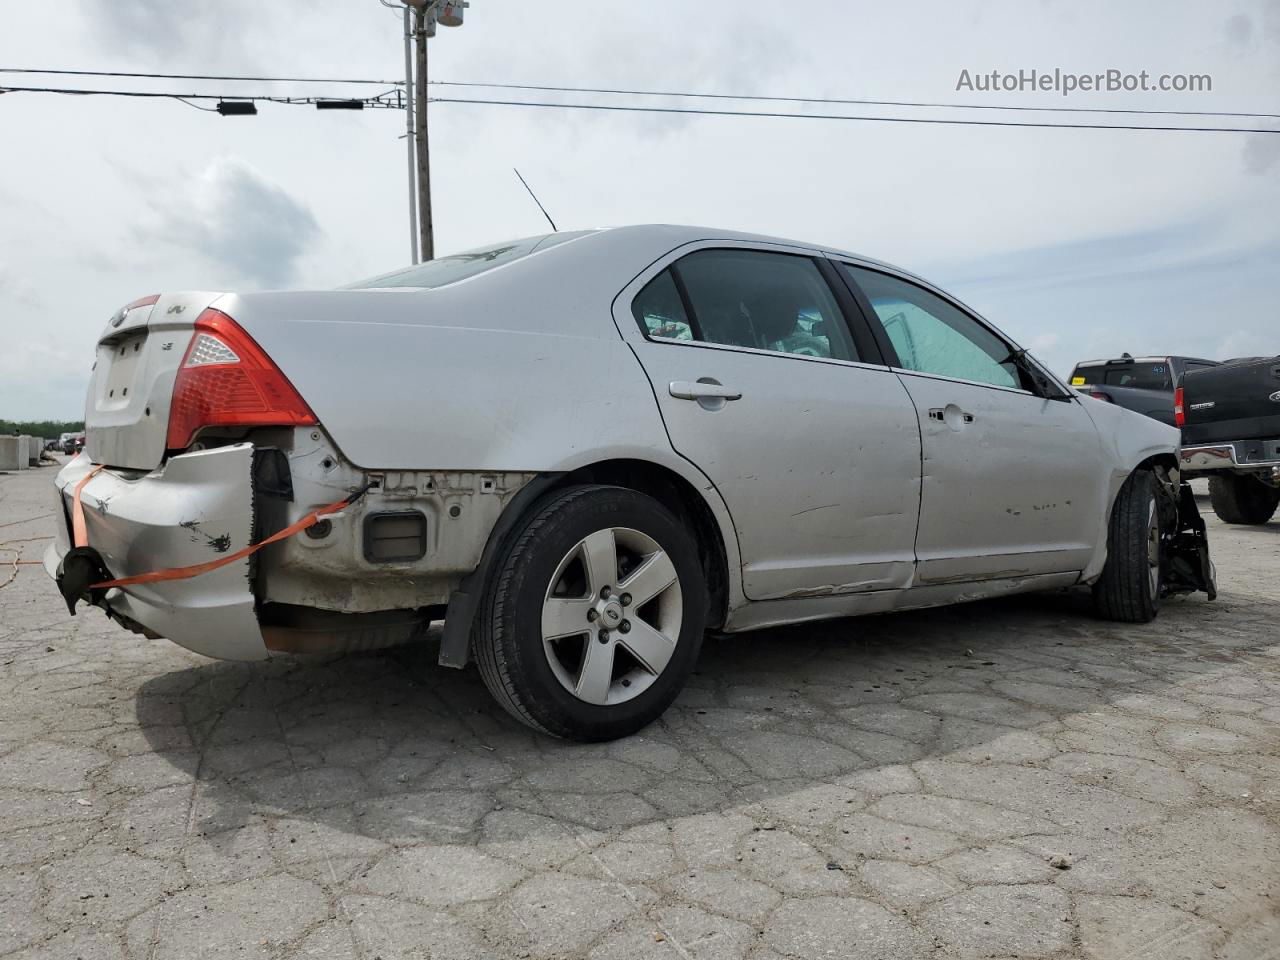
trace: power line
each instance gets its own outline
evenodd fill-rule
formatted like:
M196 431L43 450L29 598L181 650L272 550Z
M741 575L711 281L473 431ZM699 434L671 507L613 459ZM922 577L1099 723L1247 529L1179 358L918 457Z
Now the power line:
M947 102L886 100L859 98L811 97L599 87L564 86L495 82L430 80L430 85L466 88L484 88L586 94L728 100L751 102L777 102L803 104L874 106L1057 113L1087 113L1280 119L1280 114L1231 111L1204 111L1152 109L982 104ZM399 86L405 81L381 81L364 78L293 77L129 72L0 67L0 73L8 73L152 79L184 79L203 80L356 84Z
M1205 132L1256 133L1280 134L1280 128L1246 128L1052 122L981 120L941 118L873 116L861 115L805 113L773 111L748 111L607 104L559 103L537 101L518 101L458 98L432 98L432 102L465 104L649 113L738 117L781 118L838 121L854 121L999 127Z
M804 103L831 105L858 105L1037 112L1094 113L1149 115L1205 116L1280 119L1280 114L1213 111L1200 111L1009 105L863 99L757 95L607 88L454 81L430 81L433 85L457 87L510 89L544 92L574 93L769 102Z
M390 81L350 78L320 78L192 74L176 74L133 72L19 68L0 67L0 73L34 74L72 76L153 79L171 79L237 81L315 83L320 84L357 84L387 86L403 85L403 80Z
M821 120L828 121L901 123L967 126L1182 132L1280 133L1280 128L1231 127L1032 121L986 120L773 111L753 111L637 105L573 103L560 102L437 97L430 101L442 103L637 113ZM269 94L223 94L16 86L0 86L0 93L26 92L82 96L113 96L176 100L195 106L191 101L258 101L292 105L313 105L328 99L314 96L284 96ZM347 101L373 108L402 108L401 91L397 88L379 95Z
M212 107L204 106L181 97L173 97L177 101L195 109L207 112L217 112L217 107Z
M112 96L149 99L170 99L185 103L198 109L210 109L189 101L258 101L289 105L311 105L336 102L330 98L308 95L288 96L258 93L249 94L241 93L212 94L208 93L182 93L151 91L133 91L104 89L15 86L0 85L0 94L11 93L44 93L74 96ZM343 103L358 103L369 108L402 109L401 90L396 88L377 95L363 98L343 98Z

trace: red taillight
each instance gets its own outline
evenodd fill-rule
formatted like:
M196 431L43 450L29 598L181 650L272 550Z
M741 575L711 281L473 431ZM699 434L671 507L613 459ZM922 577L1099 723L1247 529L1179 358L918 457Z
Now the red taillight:
M1110 403L1114 403L1114 399L1107 393L1095 390L1090 392L1089 395L1091 398Z
M1184 389L1180 386L1175 389L1174 398L1174 420L1176 426L1181 427L1185 425L1184 399Z
M261 348L227 315L211 308L203 311L196 321L194 333L176 376L172 397L166 445L168 449L186 449L200 428L211 426L311 425L318 421L292 385Z

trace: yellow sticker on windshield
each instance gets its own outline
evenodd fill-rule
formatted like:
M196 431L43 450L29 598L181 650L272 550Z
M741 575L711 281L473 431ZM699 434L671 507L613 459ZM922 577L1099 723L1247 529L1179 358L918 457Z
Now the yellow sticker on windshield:
M1071 386L1079 386L1084 385L1086 381L1084 377L1079 376L1071 378Z

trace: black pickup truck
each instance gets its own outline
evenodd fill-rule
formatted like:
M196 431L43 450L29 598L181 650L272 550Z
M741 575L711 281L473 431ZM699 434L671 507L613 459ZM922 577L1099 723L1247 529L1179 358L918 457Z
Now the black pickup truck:
M1175 421L1182 431L1181 469L1184 477L1209 476L1212 507L1222 521L1235 524L1266 524L1280 505L1280 356L1229 361L1211 369L1188 372L1180 382L1174 398Z
M1182 356L1134 357L1125 352L1119 359L1085 361L1077 364L1070 378L1070 385L1082 394L1132 410L1172 426L1174 422L1173 406L1174 392L1183 375L1191 371L1216 366L1216 361Z

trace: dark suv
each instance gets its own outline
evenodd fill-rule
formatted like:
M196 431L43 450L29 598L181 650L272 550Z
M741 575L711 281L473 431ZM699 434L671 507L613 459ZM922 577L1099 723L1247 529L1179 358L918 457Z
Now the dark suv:
M1086 361L1077 364L1071 376L1070 385L1079 392L1097 399L1113 403L1173 426L1174 422L1174 391L1186 372L1218 366L1218 361L1178 356L1146 357L1135 358L1126 352L1119 359Z

